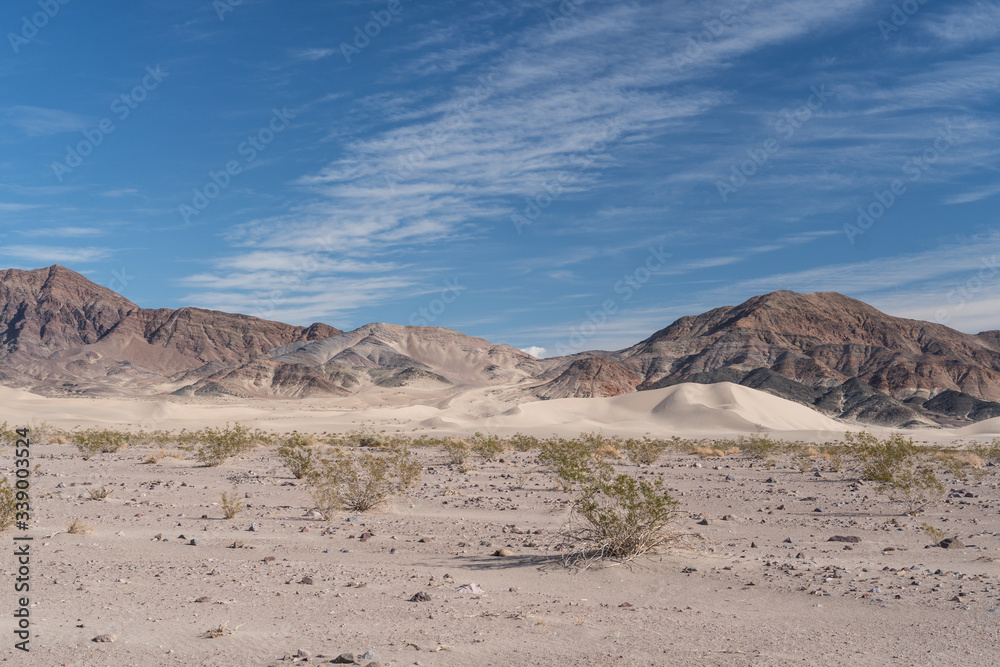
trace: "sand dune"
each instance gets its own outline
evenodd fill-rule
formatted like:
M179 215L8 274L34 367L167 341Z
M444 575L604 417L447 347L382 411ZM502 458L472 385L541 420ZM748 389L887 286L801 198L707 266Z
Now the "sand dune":
M556 429L561 431L569 427L576 431L596 429L627 433L646 432L685 435L732 434L757 432L759 426L769 432L809 432L842 434L846 426L802 405L756 390L730 383L712 384L686 384L606 398L570 398L523 404L508 414L476 421L485 428L518 429L534 432Z
M954 433L963 436L993 436L1000 437L1000 418L986 420L955 430Z

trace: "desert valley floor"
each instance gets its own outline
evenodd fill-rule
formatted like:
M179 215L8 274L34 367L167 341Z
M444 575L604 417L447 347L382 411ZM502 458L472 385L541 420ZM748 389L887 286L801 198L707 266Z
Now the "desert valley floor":
M510 451L463 473L434 448L417 449L424 473L416 489L384 510L321 520L303 482L294 478L267 446L215 469L189 458L145 462L151 451L138 446L84 460L71 444L34 445L33 592L31 661L9 649L2 660L15 665L279 665L328 663L349 652L362 665L571 665L994 664L1000 642L1000 468L987 464L979 478L945 479L949 497L916 517L904 516L901 505L817 459L805 472L784 456L771 469L748 457L669 452L648 468L617 461L618 468L649 480L661 475L681 505L681 543L623 566L564 567L560 530L568 521L570 497L536 464L534 453ZM363 416L388 431L434 432L428 423L449 424L459 433L486 429L548 433L599 429L704 438L733 435L758 422L775 437L821 443L843 437L842 425L793 404L741 386L676 387L611 399L568 399L531 405L486 427L474 418L462 423L454 406L446 419L430 417L431 407L369 407ZM10 425L50 423L63 429L98 424L180 430L236 420L280 430L344 430L361 422L361 412L287 403L222 405L173 402L43 398L3 389ZM957 447L991 438L991 421L963 431L912 432L917 442L933 439ZM236 485L247 507L234 520L223 518L219 495ZM933 548L924 523L960 540L964 548ZM65 529L74 518L91 525L91 533L70 534ZM89 491L106 485L113 491L105 500L91 500ZM236 633L212 639L205 632L224 624ZM99 635L115 635L115 642L94 642ZM10 448L2 472L13 470Z

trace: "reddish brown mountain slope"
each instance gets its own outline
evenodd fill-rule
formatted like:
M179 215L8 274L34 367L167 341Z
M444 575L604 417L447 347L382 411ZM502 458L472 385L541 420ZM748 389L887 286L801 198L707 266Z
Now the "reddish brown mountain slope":
M27 271L7 270L0 273L0 360L6 377L27 385L50 386L59 379L69 386L98 384L121 385L132 381L149 382L212 362L229 365L246 363L272 349L295 342L324 338L341 332L322 323L303 328L246 316L192 308L151 310L140 308L121 296L57 264L46 269Z

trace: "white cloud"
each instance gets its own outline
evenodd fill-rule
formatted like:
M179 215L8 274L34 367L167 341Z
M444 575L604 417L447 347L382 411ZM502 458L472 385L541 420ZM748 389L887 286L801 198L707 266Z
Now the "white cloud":
M6 123L19 129L27 135L32 137L39 136L47 136L67 132L84 130L91 126L92 122L85 117L77 114L60 110L29 106L13 106L6 109Z
M546 352L546 348L537 346L530 346L525 348L521 348L521 352L522 351L539 359L545 358Z
M940 40L964 46L977 41L992 39L1000 33L1000 6L995 2L978 1L964 4L948 6L944 13L928 18L922 23L925 29Z
M55 264L64 264L87 263L103 260L111 256L112 252L109 248L87 247L78 248L30 245L8 245L0 247L0 256L15 258L20 261L31 263L39 267Z

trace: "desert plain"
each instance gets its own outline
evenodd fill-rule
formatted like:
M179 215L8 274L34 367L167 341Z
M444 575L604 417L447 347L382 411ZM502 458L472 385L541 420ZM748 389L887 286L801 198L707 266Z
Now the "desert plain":
M629 562L567 566L565 534L573 498L538 462L537 451L509 451L467 466L454 466L440 447L413 447L422 467L418 484L375 511L320 517L304 480L296 479L267 444L217 467L205 467L188 451L179 458L152 456L161 446L139 443L85 460L75 446L49 437L32 440L31 655L13 649L13 618L4 614L7 664L84 666L325 664L350 658L360 665L995 665L1000 637L1000 467L986 460L973 474L941 478L947 495L915 516L844 465L837 472L821 451L853 429L888 435L888 430L840 423L800 405L745 387L722 383L673 387L610 398L561 399L527 404L485 417L460 399L422 406L385 390L359 395L350 402L146 400L43 397L2 388L7 423L49 433L92 427L176 431L241 423L275 432L343 433L362 427L409 437L469 437L473 432L571 437L586 432L608 436L681 438L689 444L665 451L651 466L614 458L615 470L643 479L661 478L680 505L674 527L679 539ZM968 427L904 432L915 441L960 450L991 440L1000 428L991 419ZM763 432L776 441L798 442L803 453L762 459L717 449L741 436ZM244 509L226 520L219 499L235 486ZM0 473L13 473L13 449L6 447ZM17 565L8 557L1 566L10 583ZM959 539L949 549L937 545L942 536ZM80 534L67 532L74 519L86 527ZM90 497L99 487L110 490L103 500Z

